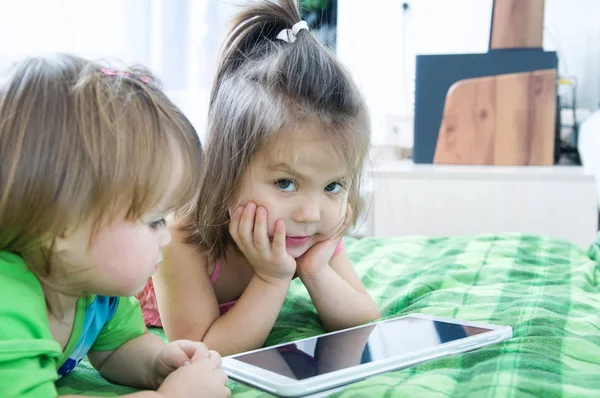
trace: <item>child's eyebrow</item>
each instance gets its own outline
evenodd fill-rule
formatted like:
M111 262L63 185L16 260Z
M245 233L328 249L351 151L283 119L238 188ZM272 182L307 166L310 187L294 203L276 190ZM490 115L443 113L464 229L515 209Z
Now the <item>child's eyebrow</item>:
M296 171L288 164L284 162L278 162L280 163L271 164L267 164L266 168L270 171L281 171L291 175L296 176L302 179L302 175L301 175Z
M268 171L278 171L283 172L301 180L306 180L310 178L300 173L295 170L287 163L283 162L278 162L280 163L268 164L267 163L266 167ZM343 175L340 175L330 179L333 182L340 182L344 185L347 181L347 177Z

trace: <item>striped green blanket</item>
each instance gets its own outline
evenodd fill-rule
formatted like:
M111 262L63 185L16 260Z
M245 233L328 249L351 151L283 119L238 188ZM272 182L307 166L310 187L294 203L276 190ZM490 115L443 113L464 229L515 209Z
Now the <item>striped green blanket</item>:
M346 246L359 274L386 317L416 312L513 326L514 338L506 342L460 355L438 359L408 369L382 374L348 386L333 395L337 397L413 397L417 396L438 397L460 396L467 397L547 396L600 397L600 242L586 251L564 241L543 237L511 234L465 238L426 238L422 237L346 239ZM266 345L271 345L321 333L322 329L306 290L299 281L295 281ZM88 365L82 364L72 374L58 383L61 394L114 395L132 390L111 385L102 379ZM269 395L245 385L231 381L233 396L248 398Z

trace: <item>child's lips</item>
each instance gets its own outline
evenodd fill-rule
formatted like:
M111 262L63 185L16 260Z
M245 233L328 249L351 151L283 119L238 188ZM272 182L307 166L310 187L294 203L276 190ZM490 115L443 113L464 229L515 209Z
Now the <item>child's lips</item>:
M289 246L300 246L304 245L310 240L311 236L290 236L286 237L286 245Z

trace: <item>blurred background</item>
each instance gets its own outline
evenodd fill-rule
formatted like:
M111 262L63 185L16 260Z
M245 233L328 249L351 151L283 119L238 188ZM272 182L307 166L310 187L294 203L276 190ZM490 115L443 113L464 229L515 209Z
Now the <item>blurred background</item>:
M60 0L0 0L0 38L0 68L6 68L10 63L27 56L48 54L54 52L70 52L90 59L104 59L117 63L142 63L159 76L167 93L184 109L203 137L208 94L215 70L216 59L220 44L225 36L229 20L243 2L234 0ZM335 27L328 29L327 19L337 11L337 1L314 1L306 0L305 15L313 26L318 25L322 28L315 32L324 41L335 47Z
M449 219L451 233L459 225L475 225L466 232L506 230L551 231L532 218L531 225L508 225L506 214L515 214L517 222L544 204L548 210L542 218L555 221L557 231L563 231L565 223L557 215L566 214L569 221L574 210L588 208L557 197L561 192L568 198L575 198L572 182L578 178L585 184L594 184L594 179L584 180L580 173L595 175L597 194L590 193L593 206L584 218L593 221L585 238L595 233L597 226L596 200L600 201L600 8L600 0L545 0L543 16L543 50L556 53L558 64L556 87L557 121L550 134L556 137L555 148L565 148L568 163L579 165L581 152L585 170L574 169L568 172L556 167L551 172L539 171L539 180L549 181L547 192L531 184L531 208L515 204L507 210L490 211L494 204L508 201L496 195L463 209L459 221L448 218L453 202L444 195L457 191L455 203L472 202L486 192L476 180L470 190L457 183L448 184L429 194L427 190L453 176L471 172L460 167L419 168L412 163L415 138L430 134L437 138L438 130L417 131L415 100L418 56L489 53L494 0L301 0L303 16L318 39L334 51L356 80L369 105L372 122L373 159L387 163L391 171L385 175L385 186L391 186L389 174L402 181L416 181L417 176L425 178L423 184L382 195L384 203L390 196L405 198L415 195L415 206L407 206L407 215L423 208L423 217L413 220L418 227L399 232L399 226L411 225L407 220L391 222L388 209L382 206L384 225L394 224L393 234L421 232L421 226L439 226L439 220ZM204 138L208 98L214 74L219 47L225 36L230 18L246 0L0 0L0 68L23 57L61 51L74 53L84 57L144 64L159 76L168 95L183 109L197 129L200 137ZM487 168L480 171L486 178L508 173L504 180L517 182L537 171L528 167L515 169ZM421 107L421 118L442 120L441 108L434 112L428 107ZM481 214L499 214L498 228L483 219ZM431 216L436 205L425 201L445 197L439 204L440 216ZM430 81L447 72L443 62ZM554 188L553 178L565 182L565 188ZM555 153L555 163L564 162L560 151ZM499 192L515 191L499 183ZM475 148L470 154L484 153L486 148ZM435 141L424 149L433 153ZM521 213L514 211L515 206L524 209ZM581 227L574 227L574 233L580 233ZM421 93L431 91L421 86ZM500 126L498 134L507 132ZM483 209L475 215L472 209ZM528 164L520 159L515 164ZM526 196L519 187L520 196Z
M0 67L23 56L60 51L72 52L88 58L106 58L147 65L163 80L165 90L188 111L201 133L206 100L214 72L216 55L231 17L243 0L0 0ZM410 147L412 140L411 120L414 102L415 55L420 54L472 53L487 52L493 0L413 0L409 1L383 0L302 0L304 16L320 39L335 51L359 83L370 105L374 127L373 142L377 144L392 143ZM545 0L544 49L558 51L560 75L577 77L577 103L583 116L599 107L600 98L600 0Z

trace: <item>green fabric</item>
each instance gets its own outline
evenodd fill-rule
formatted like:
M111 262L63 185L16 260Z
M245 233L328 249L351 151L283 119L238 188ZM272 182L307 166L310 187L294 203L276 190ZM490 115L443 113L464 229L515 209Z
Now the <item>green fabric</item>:
M6 252L0 252L0 395L10 397L48 397L56 395L55 380L59 377L56 372L62 353L61 347L53 338L50 332L44 295L39 281L31 272L20 256Z
M73 330L64 351L53 338L50 332L46 303L40 283L19 255L0 251L0 396L37 397L51 397L57 395L55 382L58 378L57 370L71 355L79 344L88 307L96 301L96 296L92 295L78 300L74 318ZM97 317L94 326L102 328L91 349L101 351L115 349L129 340L144 334L145 328L142 314L138 301L132 297L119 297L114 315L104 324L98 324ZM82 351L81 357L87 352Z
M95 351L107 351L116 349L128 341L144 334L146 330L142 312L139 303L135 297L119 297L119 301L114 315L104 326L100 334L91 349Z
M508 234L465 238L426 238L422 237L346 239L346 247L360 276L386 317L417 312L513 326L514 339L465 354L438 359L403 370L385 373L351 385L333 395L337 397L363 396L368 397L445 397L454 396L467 397L546 396L599 397L600 392L600 246L596 244L587 252L567 242L545 237ZM306 291L299 281L294 281L279 318L267 341L269 345L311 336L323 331ZM123 393L123 388L109 385L83 365L75 373L58 382L59 392L104 395ZM232 380L233 396L249 398L269 395Z

